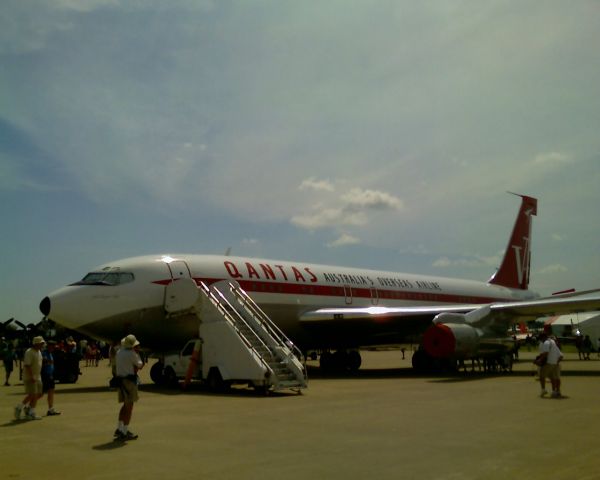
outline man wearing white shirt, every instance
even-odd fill
[[[24,367],[23,372],[23,382],[25,387],[26,395],[21,404],[15,406],[15,419],[21,419],[21,412],[25,412],[25,418],[32,420],[40,420],[41,418],[36,414],[35,409],[37,402],[43,393],[43,388],[41,375],[42,365],[42,355],[41,351],[45,344],[43,337],[37,336],[33,338],[32,345],[25,353],[23,363]]]
[[[130,334],[121,340],[121,348],[117,351],[115,359],[116,367],[116,374],[119,381],[118,396],[119,402],[123,403],[118,416],[118,425],[114,435],[116,440],[133,440],[138,438],[138,436],[129,431],[128,427],[132,416],[132,412],[134,404],[138,399],[137,372],[142,368],[143,364],[138,352],[140,343],[134,335]]]
[[[541,368],[540,374],[541,394],[542,397],[547,394],[545,387],[545,379],[550,378],[552,389],[552,397],[557,398],[561,397],[561,393],[560,389],[561,385],[560,374],[560,362],[563,358],[562,352],[560,350],[554,339],[548,337],[546,333],[542,333],[540,336],[540,353],[542,357],[546,359],[546,363]]]

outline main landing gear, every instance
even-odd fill
[[[345,371],[354,372],[358,371],[361,365],[362,361],[359,351],[355,350],[348,351],[344,350],[339,350],[333,353],[329,351],[322,352],[320,356],[320,368],[326,372],[336,372]]]

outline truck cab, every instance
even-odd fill
[[[194,349],[194,347],[198,339],[190,339],[178,353],[165,355],[163,361],[162,381],[165,385],[174,386],[182,379],[186,377]],[[197,363],[192,375],[192,379],[202,380],[202,345],[200,341],[200,351],[197,359]]]

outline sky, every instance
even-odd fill
[[[47,293],[80,279],[95,266],[129,256],[159,253],[223,253],[229,248],[236,255],[485,280],[498,268],[521,201],[507,190],[539,198],[538,215],[533,222],[531,288],[546,296],[558,290],[600,288],[600,1],[525,1],[287,0],[4,0],[0,15],[0,321],[13,317],[25,323],[40,321],[39,302]]]

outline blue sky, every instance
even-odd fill
[[[498,265],[520,202],[506,190],[538,197],[540,213],[534,222],[532,288],[545,295],[560,289],[600,287],[600,134],[600,3],[593,1],[306,1],[235,1],[5,0],[0,11],[0,167],[1,257],[0,320],[39,321],[38,302],[47,293],[81,277],[94,266],[123,257],[153,253],[223,253],[230,246],[234,254],[487,280]]]

